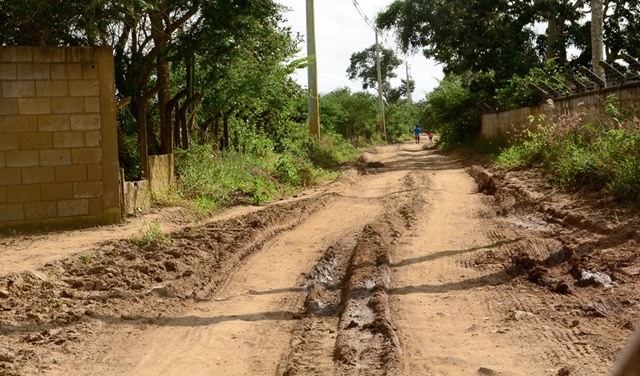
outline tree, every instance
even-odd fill
[[[105,44],[111,26],[119,21],[118,3],[106,0],[2,0],[0,10],[0,45],[60,46],[73,46]]]
[[[408,98],[407,85],[407,81],[401,78],[401,83],[399,87],[395,88],[391,88],[387,94],[387,98],[388,103],[393,104],[400,102],[402,97]],[[409,84],[410,93],[413,93],[415,89],[415,81],[410,79]]]
[[[553,59],[560,64],[564,64],[568,61],[567,53],[567,49],[571,40],[571,30],[579,27],[584,16],[582,9],[584,6],[584,0],[549,0],[545,1],[537,1],[533,3],[532,10],[539,20],[547,23],[546,35],[537,37],[540,50],[540,56],[544,56],[545,60]]]
[[[127,152],[135,152],[129,146],[137,143],[129,137],[136,128],[131,124],[148,125],[137,130],[138,142],[147,138],[150,154],[170,151],[172,144],[172,118],[178,113],[185,115],[188,123],[183,126],[187,139],[205,141],[208,130],[218,135],[218,122],[222,120],[225,146],[229,146],[229,135],[234,124],[250,124],[253,130],[282,135],[287,133],[280,130],[296,96],[302,95],[301,89],[288,75],[304,63],[291,60],[297,50],[297,41],[288,28],[281,27],[283,7],[271,0],[4,0],[0,9],[0,39],[5,46],[18,44],[56,46],[79,45],[114,45],[116,92],[120,98],[131,97],[130,110],[119,113],[120,143]],[[201,96],[177,95],[186,89],[187,81],[195,82]],[[135,161],[124,153],[123,158]]]
[[[300,87],[288,76],[303,65],[305,61],[297,60],[290,61],[297,51],[298,39],[294,38],[290,29],[281,27],[282,22],[281,9],[270,0],[253,0],[245,7],[232,6],[232,1],[227,4],[232,7],[225,9],[208,5],[203,10],[207,15],[209,22],[201,25],[195,34],[186,36],[180,45],[186,50],[179,53],[194,51],[197,62],[196,85],[204,98],[200,112],[207,118],[216,117],[211,130],[216,142],[222,137],[222,146],[229,146],[229,129],[225,132],[224,128],[229,126],[229,119],[233,117],[239,118],[246,124],[252,124],[268,134],[279,138],[282,122],[291,112],[296,97],[303,94]],[[219,134],[218,121],[223,121],[222,134]],[[184,64],[180,63],[181,73],[184,76]]]
[[[591,39],[592,61],[593,72],[598,76],[604,79],[605,75],[603,70],[605,69],[598,64],[603,60],[603,48],[604,50],[603,41],[603,13],[604,7],[603,0],[591,0]]]
[[[640,1],[635,0],[599,2],[595,4],[590,3],[590,7],[594,9],[590,18],[578,25],[572,26],[568,32],[572,44],[580,51],[579,55],[569,62],[574,69],[580,66],[585,66],[600,69],[593,65],[594,54],[601,57],[599,58],[615,65],[615,61],[621,58],[621,52],[625,51],[633,56],[640,56]],[[593,45],[603,46],[601,52],[593,51]],[[591,37],[601,37],[601,41],[594,41]],[[624,71],[626,67],[618,66],[620,70]],[[593,23],[602,24],[600,29]],[[598,13],[602,9],[602,19]],[[600,20],[592,21],[593,16]]]
[[[361,80],[364,91],[370,88],[377,88],[378,83],[376,59],[376,46],[373,45],[364,50],[351,55],[350,61],[350,65],[347,70],[347,75],[350,80]],[[380,62],[382,81],[383,94],[388,101],[392,88],[389,80],[398,76],[393,71],[403,63],[392,50],[385,48],[380,48]]]
[[[327,131],[331,131],[339,134],[355,143],[361,138],[370,139],[373,135],[378,133],[378,115],[377,98],[373,94],[365,92],[359,92],[353,93],[347,88],[340,88],[321,96],[320,100],[321,104],[320,109],[324,125]]]
[[[449,1],[429,0],[396,0],[384,11],[377,16],[376,23],[382,29],[395,30],[398,36],[398,41],[403,50],[421,49],[425,57],[434,59],[443,64],[445,73],[463,74],[468,71],[475,72],[494,70],[498,80],[505,80],[516,74],[525,74],[533,66],[541,63],[536,53],[533,42],[534,36],[533,25],[536,16],[533,7],[527,2],[472,0],[453,0]]]

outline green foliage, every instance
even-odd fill
[[[210,145],[195,145],[188,151],[179,150],[176,156],[176,170],[179,177],[173,193],[166,193],[160,198],[166,202],[185,200],[195,200],[195,211],[198,216],[205,215],[217,208],[233,203],[244,202],[259,205],[266,203],[297,188],[315,184],[324,179],[335,176],[329,170],[334,169],[344,163],[356,153],[355,148],[341,137],[330,133],[323,135],[322,140],[317,140],[310,135],[306,129],[294,124],[284,125],[289,131],[288,137],[279,136],[277,146],[263,135],[258,134],[244,135],[239,150],[220,151],[215,149]]]
[[[146,223],[143,227],[138,230],[138,235],[131,235],[131,241],[138,246],[143,247],[149,245],[167,246],[171,244],[171,238],[163,233],[158,222],[154,222],[150,223]]]
[[[481,114],[475,103],[485,99],[485,94],[481,92],[472,92],[469,87],[470,80],[457,76],[449,75],[442,80],[439,87],[427,95],[426,124],[431,128],[439,130],[440,134],[440,141],[446,149],[470,143],[476,136],[480,129],[481,123]]]
[[[83,264],[90,264],[92,260],[91,255],[89,254],[83,254],[79,256],[78,257],[78,261]]]
[[[506,85],[497,88],[493,100],[497,109],[501,110],[505,110],[522,107],[527,107],[536,105],[540,103],[542,99],[529,88],[530,83],[539,87],[542,82],[554,88],[557,92],[569,94],[565,88],[551,79],[554,78],[561,81],[566,85],[570,85],[564,77],[565,69],[557,64],[552,60],[548,60],[543,67],[533,67],[526,75],[522,76],[515,75],[508,80]]]
[[[352,54],[350,60],[350,65],[347,70],[347,75],[350,80],[357,80],[361,81],[363,90],[373,89],[377,89],[378,85],[378,81],[376,57],[376,46],[372,45],[366,49]],[[382,47],[379,51],[380,59],[380,68],[382,83],[382,89],[384,97],[390,102],[399,99],[400,93],[399,89],[393,90],[391,86],[390,79],[397,77],[394,70],[402,64],[402,60],[398,58],[393,50]],[[406,85],[404,91],[406,95]]]
[[[387,106],[385,110],[385,115],[387,138],[390,141],[403,140],[408,136],[413,136],[412,128],[423,119],[426,109],[426,102],[419,102],[410,106],[404,103],[398,103]],[[423,129],[423,132],[427,133],[429,129]],[[433,127],[433,125],[429,124],[425,127]]]
[[[618,120],[624,112],[617,105],[616,98],[609,98],[606,107],[609,115],[601,124],[583,124],[581,119],[583,114],[576,113],[560,116],[551,125],[539,126],[537,132],[529,132],[525,141],[502,152],[496,160],[497,164],[506,167],[534,166],[544,169],[557,184],[573,188],[588,187],[594,190],[603,190],[620,200],[640,204],[640,121],[637,117],[629,118],[627,113]]]
[[[533,43],[535,34],[533,26],[537,19],[528,2],[514,4],[506,0],[484,1],[452,0],[448,1],[422,0],[395,0],[389,7],[378,15],[376,22],[379,28],[396,31],[399,40],[405,50],[420,49],[425,56],[443,64],[445,73],[459,74],[485,72],[493,69],[500,80],[507,79],[514,74],[524,74],[533,66],[539,62]]]
[[[322,120],[323,131],[339,134],[356,145],[362,142],[371,139],[375,133],[379,133],[379,112],[377,98],[372,94],[364,92],[360,92],[352,93],[349,89],[345,87],[333,91],[320,97],[320,116]]]
[[[195,202],[195,214],[197,218],[203,218],[211,214],[218,208],[217,205],[216,200],[212,197],[205,195],[201,195],[196,197]]]
[[[333,133],[325,133],[319,141],[309,136],[303,144],[309,159],[314,165],[322,169],[332,169],[337,167],[354,158],[358,153],[351,143],[348,142],[340,136]]]

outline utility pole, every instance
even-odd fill
[[[380,117],[381,115],[380,121],[381,131],[384,139],[386,142],[386,129],[385,122],[384,105],[382,87],[381,63],[380,60],[380,50],[378,38],[378,31],[379,30],[375,29],[376,54],[377,75],[378,81],[378,91],[379,103]]]
[[[310,60],[308,68],[308,88],[309,92],[308,107],[308,117],[310,132],[313,135],[318,139],[320,138],[319,109],[318,89],[317,80],[317,63],[315,39],[314,0],[306,0],[307,20],[307,55]]]
[[[407,97],[408,103],[411,107],[412,103],[411,82],[410,79],[409,68],[408,61],[405,61],[406,65],[406,83]]]

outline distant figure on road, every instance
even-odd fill
[[[433,130],[430,130],[428,134],[429,139],[429,143],[432,143],[433,136],[434,136]]]
[[[421,130],[417,124],[416,126],[413,131],[414,131],[415,141],[416,144],[419,144],[421,132]]]

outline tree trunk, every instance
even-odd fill
[[[547,60],[556,58],[559,64],[564,64],[567,60],[566,44],[564,38],[564,19],[557,19],[552,16],[548,18],[548,26],[546,35],[547,37],[547,48],[545,56]]]
[[[139,129],[138,134],[139,138],[138,142],[141,166],[142,179],[148,179],[149,175],[148,152],[148,145],[147,115],[147,105],[150,99],[158,92],[159,88],[156,86],[143,96],[140,99],[138,105],[138,119]]]
[[[175,115],[174,124],[174,148],[180,147],[181,137],[180,138],[181,133],[180,112],[180,107],[179,103],[176,103],[174,110]]]
[[[167,119],[167,104],[171,98],[170,68],[168,58],[168,48],[170,37],[166,30],[163,20],[163,13],[167,9],[155,9],[149,13],[151,24],[151,33],[154,43],[156,51],[156,66],[158,85],[159,89],[158,96],[158,103],[160,122],[160,131],[163,148],[163,153],[167,146],[166,141],[170,139],[172,130]]]
[[[212,131],[212,139],[214,140],[216,149],[220,150],[221,149],[219,133],[220,120],[222,116],[222,112],[218,112],[215,116],[215,119]]]
[[[604,7],[603,0],[591,0],[591,36],[592,58],[592,69],[595,74],[605,80],[605,75],[604,68],[600,66],[599,62],[603,60],[604,49],[603,34],[603,21]]]
[[[228,123],[229,117],[229,113],[225,113],[223,119],[223,132],[222,149],[224,150],[228,150],[229,146],[229,128]]]
[[[175,95],[167,104],[166,107],[166,117],[165,117],[167,124],[166,123],[167,132],[162,133],[162,154],[173,154],[174,149],[174,145],[177,145],[179,141],[174,130],[174,126],[172,120],[172,113],[174,109],[177,113],[179,110],[179,101],[187,95],[187,91],[186,89]],[[176,127],[179,128],[179,122],[180,121],[176,120]],[[176,119],[179,119],[178,114],[176,114]]]
[[[200,93],[197,93],[187,100],[180,109],[180,121],[182,132],[182,150],[188,150],[189,146],[189,139],[187,117],[187,112],[193,103],[200,99],[201,95]]]

